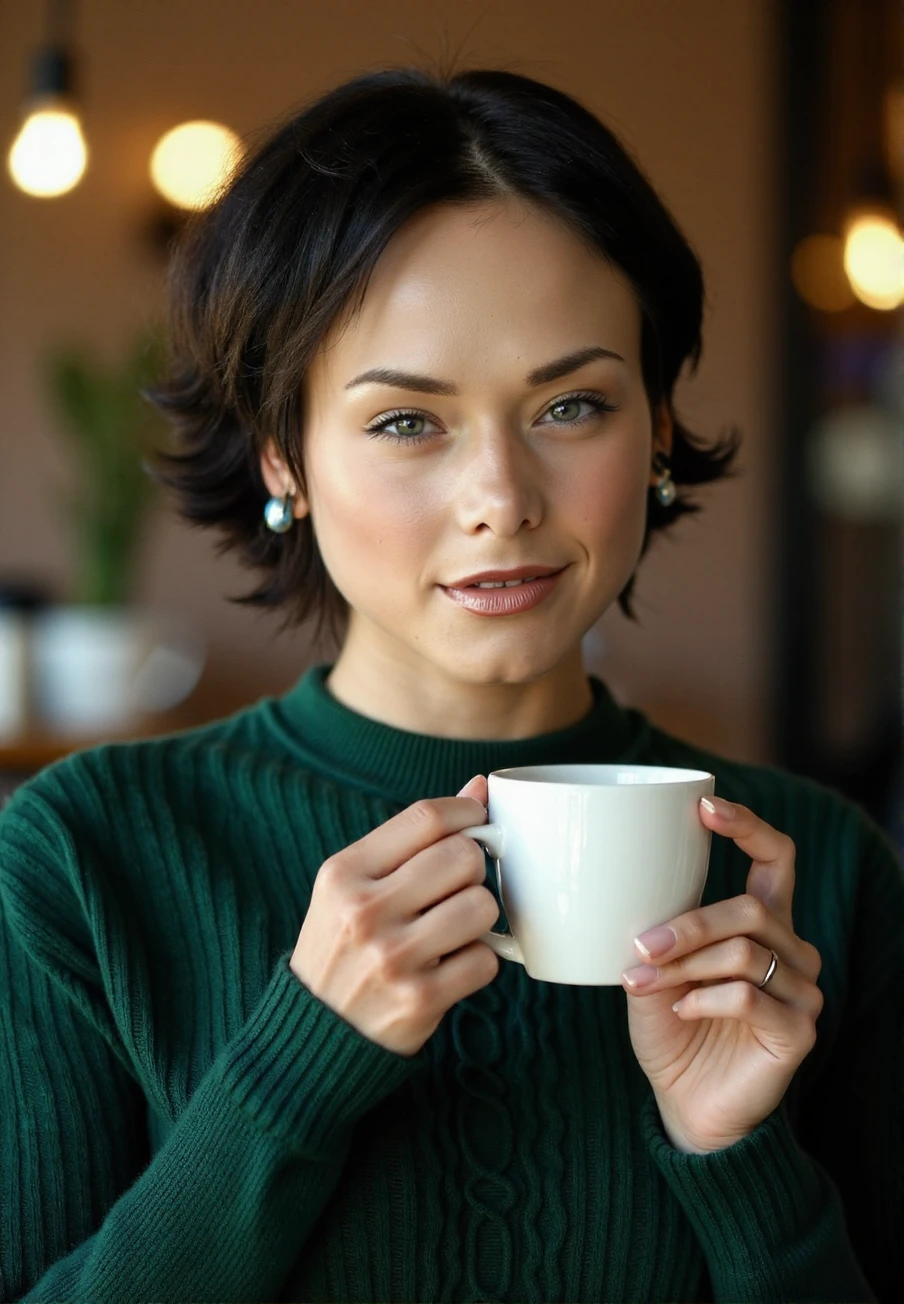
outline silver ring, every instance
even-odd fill
[[[758,989],[763,989],[773,976],[778,963],[778,957],[774,949],[771,953],[771,961],[767,972],[763,980],[757,986]]]

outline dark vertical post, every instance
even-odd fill
[[[780,121],[784,199],[780,260],[782,327],[778,334],[780,389],[779,471],[780,487],[776,589],[778,596],[778,650],[774,727],[774,750],[779,763],[797,771],[808,771],[816,714],[816,687],[812,670],[817,655],[813,606],[818,589],[815,571],[816,520],[806,482],[806,435],[818,412],[818,352],[807,309],[794,290],[790,277],[791,256],[798,241],[814,230],[814,195],[818,192],[817,171],[823,148],[822,126],[827,77],[831,0],[797,0],[792,4],[779,3]]]

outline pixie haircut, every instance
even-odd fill
[[[268,530],[262,515],[269,494],[261,474],[260,455],[269,438],[304,492],[302,386],[307,369],[331,327],[346,311],[359,309],[374,266],[390,239],[415,213],[440,204],[470,205],[513,194],[558,217],[593,251],[622,270],[632,287],[642,313],[642,376],[651,411],[664,397],[671,412],[673,388],[685,362],[691,374],[699,364],[704,290],[700,262],[650,183],[610,130],[582,104],[555,88],[510,71],[479,69],[442,73],[407,67],[366,73],[335,87],[278,127],[244,162],[212,208],[190,220],[173,247],[169,277],[168,357],[165,374],[145,394],[169,418],[171,440],[148,464],[150,475],[173,491],[180,515],[194,525],[219,530],[218,552],[235,550],[243,564],[258,572],[259,587],[229,601],[283,610],[282,629],[315,618],[338,638],[348,616],[348,604],[330,579],[319,550],[309,514],[283,535]],[[736,428],[708,448],[676,421],[670,470],[679,492],[671,507],[661,505],[651,487],[641,556],[653,535],[698,508],[680,490],[728,475],[740,442]],[[617,599],[630,618],[633,575]]]

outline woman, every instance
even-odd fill
[[[737,440],[706,450],[677,422],[671,395],[682,364],[699,359],[702,283],[697,260],[652,189],[608,130],[565,94],[506,71],[471,71],[444,78],[409,69],[362,75],[316,101],[266,142],[182,244],[173,270],[172,368],[155,393],[178,435],[158,467],[191,522],[216,527],[263,579],[248,601],[333,623],[341,647],[333,664],[310,667],[292,690],[209,725],[161,739],[92,748],[50,767],[17,791],[0,821],[3,1005],[0,1298],[117,1300],[891,1300],[901,1298],[902,878],[889,842],[855,806],[812,782],[714,756],[657,730],[582,669],[581,638],[615,599],[628,614],[634,572],[652,534],[692,508],[676,490],[728,472]],[[486,818],[487,773],[513,764],[624,761],[712,769],[719,797],[699,813],[715,837],[703,905],[644,934],[621,989],[543,983],[498,960],[480,939],[499,914],[478,847],[460,831]]]

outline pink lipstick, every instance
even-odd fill
[[[519,582],[499,587],[480,587],[476,584],[460,584],[453,586],[439,586],[455,603],[476,614],[496,616],[519,614],[535,607],[554,591],[565,568],[534,578],[523,578]]]

